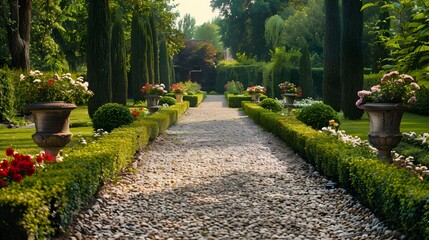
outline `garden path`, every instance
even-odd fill
[[[395,239],[396,231],[391,231],[369,211],[363,207],[341,189],[326,189],[327,180],[320,176],[287,146],[273,135],[264,131],[239,110],[228,108],[223,96],[209,96],[199,107],[190,109],[179,121],[141,153],[134,165],[135,169],[124,174],[118,183],[107,185],[99,194],[93,206],[81,213],[70,231],[70,239]]]

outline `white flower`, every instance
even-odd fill
[[[33,80],[33,83],[40,83],[42,81],[40,79],[37,79]]]
[[[20,81],[26,80],[25,79],[25,75],[24,74],[20,74]]]

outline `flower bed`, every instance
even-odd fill
[[[149,119],[144,118],[137,120],[130,125],[114,129],[109,135],[98,140],[94,143],[89,144],[85,147],[73,149],[62,163],[51,164],[42,171],[24,179],[20,184],[14,184],[0,190],[0,239],[41,239],[48,238],[64,231],[82,207],[86,206],[105,182],[115,177],[121,171],[132,162],[135,152],[141,150],[148,143],[150,134],[159,133],[172,124],[189,108],[189,102],[183,102],[161,111]]]
[[[342,187],[346,189],[366,206],[370,208],[387,223],[407,235],[408,239],[428,239],[429,233],[429,183],[420,180],[407,170],[382,162],[376,159],[363,156],[359,148],[355,148],[351,145],[342,142],[335,138],[310,128],[292,117],[282,117],[263,109],[255,104],[247,102],[243,102],[244,111],[265,129],[271,132],[285,141],[288,145],[322,173],[329,178],[339,182]]]

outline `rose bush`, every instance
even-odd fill
[[[302,92],[301,88],[292,83],[285,81],[287,82],[281,83],[278,86],[280,89],[282,93],[296,94],[295,95],[296,97],[300,97],[302,96]]]

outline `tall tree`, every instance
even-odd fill
[[[88,30],[87,34],[88,38],[88,43],[87,76],[90,86],[89,84],[90,89],[94,92],[94,96],[89,100],[88,108],[89,116],[92,117],[96,110],[101,106],[111,101],[112,88],[111,87],[111,76],[110,53],[109,48],[110,50],[109,17],[109,9],[108,0],[89,0],[88,5]]]
[[[178,25],[179,30],[185,35],[185,39],[192,39],[194,38],[194,34],[196,21],[194,17],[193,17],[189,14],[185,14],[183,18],[184,19],[179,20]]]
[[[310,53],[309,46],[304,38],[301,38],[302,45],[299,69],[299,84],[303,92],[303,97],[305,98],[310,97],[314,97],[313,94],[313,82],[311,64],[310,57]]]
[[[343,19],[341,41],[341,54],[340,58],[341,62],[340,71],[342,95],[342,109],[346,118],[352,120],[361,118],[363,111],[354,106],[358,98],[356,93],[363,88],[363,62],[362,43],[363,23],[362,4],[361,0],[342,0],[342,13]]]
[[[281,40],[281,37],[284,33],[285,35],[284,30],[285,30],[284,25],[285,21],[278,15],[274,15],[267,19],[265,23],[265,38],[268,46],[272,49],[276,48],[277,47],[281,47],[283,44]]]
[[[155,83],[159,83],[160,81],[159,76],[160,72],[159,65],[159,42],[156,23],[155,18],[154,12],[152,9],[150,15],[149,19],[151,28],[151,33],[152,33],[151,37],[152,41],[153,54],[154,60],[153,58],[154,68],[154,81]]]
[[[32,0],[8,0],[9,6],[8,5],[9,11],[4,11],[3,14],[9,12],[8,20],[4,20],[7,31],[7,35],[9,48],[12,60],[11,65],[12,68],[26,70],[30,69],[30,56],[29,52],[30,48],[30,38],[31,18]],[[7,7],[3,0],[2,7],[8,8]]]
[[[112,89],[115,89],[112,92],[112,102],[118,103],[123,105],[127,105],[127,88],[128,82],[127,78],[126,61],[126,52],[124,32],[121,17],[118,13],[115,17],[112,29],[111,52],[112,81]]]
[[[215,46],[220,52],[223,48],[223,44],[220,40],[221,37],[219,33],[219,26],[213,23],[203,23],[203,24],[197,27],[195,31],[195,40],[203,40],[210,41],[214,47]]]
[[[150,18],[147,14],[144,18],[144,24],[145,24],[144,28],[145,34],[144,34],[146,45],[147,43],[146,50],[147,68],[149,80],[148,82],[152,84],[156,83],[155,82],[155,58],[154,47],[154,42]]]
[[[168,52],[167,43],[164,34],[160,34],[159,49],[160,49],[159,53],[160,59],[159,63],[160,67],[160,81],[167,86],[171,86],[172,82],[170,71],[171,71],[170,66],[170,56]]]
[[[140,90],[143,85],[149,81],[147,66],[147,58],[146,60],[147,52],[147,45],[145,41],[145,36],[144,24],[142,20],[137,5],[133,12],[132,20],[131,37],[131,62],[130,60],[131,68],[131,80],[132,96],[135,101],[140,100],[144,100]]]
[[[341,97],[340,66],[340,47],[341,33],[339,9],[339,4],[338,0],[325,0],[325,26],[324,49],[324,64],[323,87],[323,99],[324,103],[330,105],[334,110],[339,111],[341,110]]]

